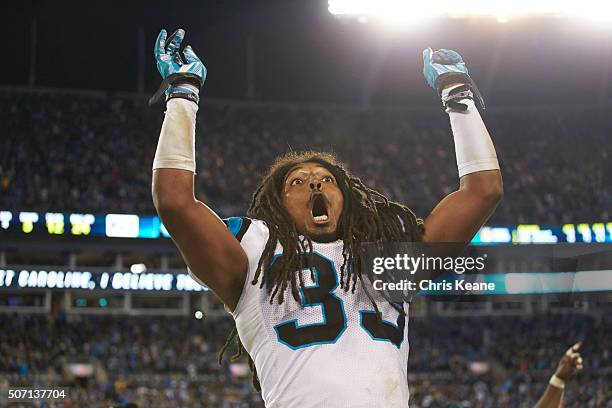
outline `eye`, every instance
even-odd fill
[[[293,179],[290,184],[292,186],[298,185],[303,183],[303,181],[301,179],[297,178],[295,179]]]
[[[323,177],[322,181],[328,183],[333,183],[334,181],[333,177],[331,176],[327,176]]]

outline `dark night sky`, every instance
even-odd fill
[[[152,49],[158,30],[163,27],[172,30],[180,26],[187,30],[186,44],[190,43],[205,62],[209,72],[205,87],[206,96],[244,99],[247,94],[247,37],[253,40],[255,99],[288,101],[358,103],[367,96],[374,103],[430,104],[437,102],[422,79],[421,50],[425,47],[457,49],[464,56],[472,73],[489,103],[592,103],[598,97],[604,74],[606,53],[611,53],[612,31],[563,20],[518,21],[502,24],[489,20],[454,21],[442,20],[404,31],[385,30],[375,24],[343,23],[327,13],[327,0],[265,0],[107,1],[26,1],[5,3],[1,28],[6,49],[4,55],[13,62],[0,64],[3,84],[25,85],[29,82],[31,22],[35,18],[38,27],[36,85],[45,86],[126,91],[137,91],[138,73],[138,31],[142,26],[145,42],[144,89],[147,94],[155,90],[160,80],[153,62]]]

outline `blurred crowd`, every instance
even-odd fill
[[[198,112],[196,193],[223,216],[243,215],[261,177],[277,155],[290,150],[313,149],[335,152],[348,168],[368,185],[411,207],[423,218],[447,194],[457,188],[458,182],[451,131],[446,114],[441,110],[415,112],[398,108],[362,110],[338,107],[314,107],[214,101],[204,99]],[[4,90],[0,92],[0,121],[3,125],[0,155],[0,209],[154,213],[150,190],[152,161],[163,116],[161,104],[149,109],[144,98],[118,95]],[[550,224],[609,221],[612,204],[612,188],[605,175],[612,173],[609,137],[612,127],[607,112],[589,109],[553,110],[498,110],[482,113],[495,143],[502,168],[505,186],[505,198],[490,222],[501,224],[531,223]]]
[[[541,315],[530,317],[500,317],[442,318],[412,319],[410,325],[411,352],[409,359],[409,369],[411,373],[422,373],[415,381],[409,382],[411,391],[411,408],[453,407],[458,408],[532,408],[542,394],[549,379],[566,349],[577,340],[584,340],[581,352],[585,359],[585,368],[568,384],[564,408],[611,408],[612,402],[612,346],[608,340],[612,335],[612,319],[608,316],[598,319],[578,314],[563,315]]]
[[[509,376],[507,380],[500,383],[493,383],[485,378],[481,379],[468,379],[452,377],[441,378],[436,380],[420,379],[410,383],[411,395],[410,408],[533,408],[543,393],[550,377],[538,376],[536,380],[532,375],[517,374]],[[612,408],[612,391],[610,391],[610,375],[603,378],[599,375],[581,374],[565,388],[563,408]]]
[[[251,388],[250,373],[242,362],[234,372],[235,365],[227,361],[219,367],[217,353],[233,326],[231,319],[199,320],[182,317],[130,317],[59,315],[54,317],[35,315],[0,315],[0,378],[5,377],[12,387],[25,386],[62,386],[68,389],[67,397],[51,406],[107,408],[112,404],[137,403],[139,407],[162,408],[187,407],[191,408],[212,407],[228,408],[263,407],[260,396]],[[75,378],[66,374],[66,368],[71,364],[84,362],[95,366],[95,374],[86,378]]]
[[[135,402],[141,407],[160,408],[172,407],[197,408],[210,407],[233,408],[263,408],[260,397],[250,386],[250,374],[241,363],[218,365],[216,353],[232,326],[230,318],[214,318],[201,320],[185,317],[127,316],[77,316],[0,315],[0,379],[0,386],[67,386],[71,396],[53,407],[107,407],[113,403]],[[531,408],[539,398],[565,349],[577,339],[583,340],[584,370],[568,383],[565,401],[565,408],[612,408],[612,344],[612,319],[605,315],[577,315],[542,315],[530,317],[494,317],[412,318],[410,324],[409,384],[411,392],[411,406],[417,408]],[[99,364],[105,373],[88,380],[67,380],[60,367],[71,361],[82,361],[86,358]]]

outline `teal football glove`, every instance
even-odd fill
[[[460,77],[468,76],[468,70],[461,56],[456,51],[441,49],[433,52],[431,48],[423,49],[423,59],[424,65],[423,72],[428,85],[440,93],[438,80],[442,81],[449,74]],[[456,82],[465,82],[464,80]],[[451,82],[443,81],[449,83]]]
[[[163,80],[155,94],[149,100],[149,105],[154,104],[164,92],[168,99],[174,96],[184,97],[198,102],[198,96],[192,92],[180,87],[181,84],[190,84],[200,89],[206,78],[207,70],[202,62],[189,45],[183,49],[184,61],[179,51],[185,32],[181,28],[176,31],[167,39],[166,29],[162,29],[157,38],[154,50],[154,54],[158,70],[162,76]]]
[[[427,84],[435,90],[440,96],[445,87],[451,84],[456,83],[466,85],[456,92],[466,92],[471,91],[475,94],[480,105],[484,108],[484,102],[480,93],[476,85],[469,75],[467,67],[460,54],[452,50],[441,49],[434,52],[431,48],[423,49],[423,71]]]

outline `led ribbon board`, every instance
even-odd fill
[[[142,238],[146,239],[169,238],[169,234],[158,216],[129,214],[105,214],[71,213],[50,212],[42,213],[23,211],[0,211],[0,234],[7,232],[27,235],[70,236],[88,236],[114,238]],[[472,245],[523,244],[586,243],[612,243],[612,222],[604,223],[591,223],[567,224],[560,226],[550,226],[535,224],[524,224],[512,226],[485,226],[476,234],[472,241]]]
[[[182,292],[186,291],[193,292],[207,291],[208,289],[195,282],[188,273],[173,274],[169,273],[141,273],[80,270],[44,269],[6,269],[0,269],[0,288],[21,289],[32,288],[45,289],[69,289],[104,290],[152,291],[167,292],[174,291]]]

